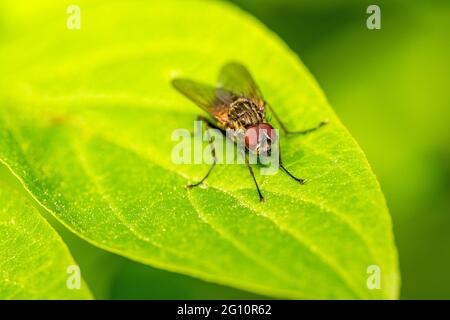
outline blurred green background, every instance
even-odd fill
[[[256,17],[277,34],[297,53],[319,82],[334,109],[364,150],[382,186],[394,221],[394,231],[399,253],[402,280],[401,299],[426,298],[450,298],[450,132],[448,124],[450,109],[449,79],[450,73],[450,0],[422,1],[396,1],[320,0],[232,0],[233,3]],[[97,298],[133,298],[168,299],[173,298],[196,299],[258,298],[256,295],[204,282],[185,276],[158,270],[136,263],[98,249],[72,235],[46,214],[70,245],[73,255],[80,265],[86,281]],[[381,8],[382,30],[368,30],[366,26],[366,7],[371,4],[378,4]],[[4,168],[0,168],[0,175],[20,187]]]

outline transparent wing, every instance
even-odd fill
[[[219,111],[229,105],[233,100],[233,94],[223,88],[217,88],[198,82],[189,79],[179,78],[172,81],[174,88],[184,95],[200,107],[209,113],[215,115]]]
[[[261,92],[256,84],[247,68],[241,64],[237,62],[229,62],[223,66],[219,75],[219,86],[233,93],[238,95],[263,101],[263,98]]]

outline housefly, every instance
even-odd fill
[[[222,67],[219,77],[217,86],[213,87],[190,79],[178,78],[171,81],[174,88],[184,95],[209,114],[209,117],[199,116],[198,119],[204,122],[207,127],[218,129],[223,133],[230,129],[243,131],[245,146],[245,150],[256,153],[270,152],[272,145],[276,140],[275,131],[265,115],[268,108],[285,134],[298,134],[302,135],[310,133],[325,125],[328,121],[322,121],[315,127],[300,131],[290,131],[264,99],[259,89],[248,70],[241,63],[231,62]],[[203,183],[211,173],[217,161],[213,142],[210,137],[211,152],[213,157],[212,164],[205,176],[197,183],[188,185],[188,187],[196,187]],[[265,201],[246,155],[244,155],[246,165],[255,184],[260,201]],[[287,170],[279,157],[279,165],[284,172],[300,184],[304,184],[305,180],[295,176]],[[265,143],[259,140],[263,135]]]

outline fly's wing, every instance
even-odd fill
[[[235,95],[223,88],[215,88],[211,86],[188,79],[179,78],[172,81],[172,85],[181,93],[192,101],[219,121],[224,123],[227,121],[223,117],[227,114],[228,108],[235,98]]]
[[[260,108],[264,109],[264,100],[261,92],[256,84],[247,68],[241,64],[237,62],[229,62],[222,67],[219,77],[219,86],[239,96],[243,96],[253,100]]]

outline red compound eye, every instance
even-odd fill
[[[244,138],[246,147],[250,150],[255,150],[255,148],[258,142],[258,127],[256,126],[254,126],[247,129],[246,129]]]
[[[261,134],[265,133],[270,140],[273,141],[275,140],[276,136],[275,131],[271,125],[266,123],[263,123],[259,125],[259,130]],[[262,130],[263,132],[261,132]]]
[[[270,146],[270,143],[275,140],[275,132],[272,126],[266,123],[264,123],[248,128],[245,132],[245,137],[244,135],[245,143],[246,147],[250,150],[255,151],[259,144],[265,139],[267,141],[264,141],[266,146]]]

